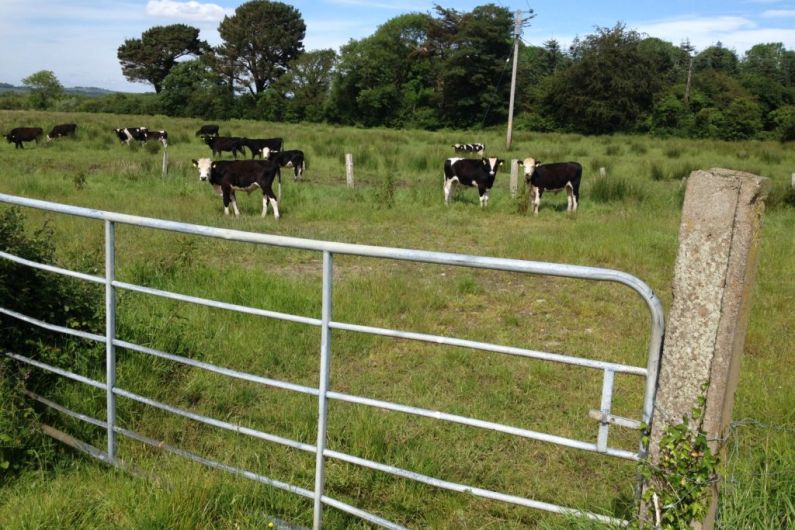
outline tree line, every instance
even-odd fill
[[[25,80],[32,90],[28,96],[0,94],[0,105],[100,112],[159,114],[217,120],[243,118],[293,122],[305,121],[369,127],[420,128],[474,128],[501,125],[507,121],[514,17],[508,9],[489,3],[465,12],[436,5],[431,12],[403,14],[386,22],[367,38],[349,41],[338,50],[304,51],[305,24],[298,9],[278,1],[250,0],[221,21],[218,28],[222,43],[214,48],[199,38],[199,29],[183,24],[152,27],[136,39],[126,39],[116,52],[126,79],[151,85],[155,94],[115,94],[92,98],[65,95],[51,72],[38,72]],[[795,53],[777,42],[753,45],[742,57],[719,42],[698,52],[688,41],[677,45],[640,33],[619,23],[574,40],[568,50],[552,39],[539,46],[520,42],[515,125],[516,129],[602,134],[635,132],[701,138],[739,139],[760,138],[795,139]]]

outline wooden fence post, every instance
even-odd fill
[[[347,188],[354,188],[354,172],[353,157],[351,153],[346,153],[345,158]]]
[[[162,175],[163,177],[167,176],[168,170],[168,152],[166,147],[164,147],[163,152],[162,171]]]
[[[599,174],[601,178],[607,177],[606,176],[606,168],[604,167],[600,167],[599,170]]]
[[[512,198],[516,198],[518,192],[519,160],[517,159],[512,159],[511,162],[510,187],[510,190]]]
[[[723,169],[713,169],[706,171],[693,171],[688,179],[680,226],[678,255],[675,264],[672,305],[669,313],[660,367],[649,449],[651,465],[659,465],[661,453],[660,440],[667,428],[678,424],[699,405],[700,398],[706,399],[701,420],[689,424],[691,429],[702,429],[714,454],[725,453],[725,436],[730,424],[753,287],[764,207],[769,181],[756,175]],[[711,485],[710,506],[704,520],[691,522],[695,528],[712,529],[714,525],[718,481]],[[656,523],[654,505],[641,507],[641,516]]]

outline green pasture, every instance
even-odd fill
[[[595,137],[515,131],[513,149],[505,150],[505,131],[410,131],[242,121],[220,122],[222,135],[284,138],[286,149],[303,149],[308,161],[302,182],[283,169],[282,219],[260,218],[261,196],[238,193],[241,218],[224,217],[221,199],[199,177],[190,160],[211,155],[195,133],[202,121],[164,117],[0,111],[0,133],[15,127],[77,122],[78,137],[14,149],[14,144],[0,143],[0,192],[75,205],[198,224],[306,238],[614,268],[645,280],[668,308],[683,193],[682,181],[692,170],[723,167],[764,175],[772,180],[752,310],[724,475],[719,521],[721,528],[784,528],[795,523],[795,312],[795,193],[789,189],[795,161],[793,145],[756,141],[734,143],[626,136]],[[645,366],[649,314],[638,296],[621,286],[466,269],[340,256],[335,259],[334,320],[444,335]],[[0,526],[6,528],[259,528],[280,520],[311,527],[312,501],[173,457],[122,438],[118,456],[141,469],[147,479],[112,470],[69,451],[43,451],[35,467],[0,485]],[[586,415],[600,404],[601,372],[463,349],[334,331],[331,388],[338,391],[479,418],[585,440],[596,440],[597,424]],[[447,480],[618,517],[631,515],[636,469],[632,463],[490,432],[331,401],[327,447]],[[121,226],[117,230],[117,277],[122,281],[271,310],[320,317],[322,255],[317,253],[264,247]],[[119,296],[118,336],[125,340],[234,369],[304,385],[318,385],[320,329],[121,292]],[[118,385],[126,390],[226,421],[314,445],[317,402],[311,397],[224,378],[126,350],[118,350]],[[328,459],[325,494],[413,528],[599,528],[547,513],[449,492]],[[120,397],[118,416],[121,426],[216,460],[313,490],[315,456],[171,416]],[[545,194],[538,217],[528,213],[526,197],[510,198],[508,161],[530,157],[546,162],[576,160],[584,165],[580,209],[567,215],[565,194]],[[484,142],[489,155],[505,159],[486,209],[479,208],[476,191],[460,188],[448,208],[443,203],[442,166],[456,142]],[[104,270],[103,226],[99,222],[24,210],[32,231],[46,222],[54,231],[59,265],[90,273]],[[104,419],[104,394],[64,380],[53,387],[49,397],[80,412]],[[163,151],[159,144],[120,146],[114,127],[141,126],[169,130],[168,175],[162,176]],[[643,381],[627,376],[617,377],[614,413],[639,419]],[[52,413],[49,422],[103,449],[103,431]],[[93,378],[104,379],[104,347],[86,344],[81,363]],[[327,506],[323,514],[327,529],[365,528],[369,525]],[[636,450],[638,433],[613,427],[610,444]],[[353,153],[356,188],[346,188],[344,154]]]

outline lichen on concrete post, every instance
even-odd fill
[[[678,253],[675,266],[672,305],[668,317],[650,438],[649,457],[653,465],[660,454],[660,439],[667,427],[680,423],[698,405],[701,395],[707,400],[701,422],[692,426],[706,432],[713,453],[720,454],[730,422],[749,313],[751,292],[755,273],[765,198],[768,188],[768,179],[747,173],[723,169],[711,169],[707,171],[693,171],[688,180],[680,227]],[[712,528],[717,497],[717,484],[714,485],[709,513],[703,521],[693,521],[695,527]]]

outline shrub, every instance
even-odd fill
[[[42,271],[0,258],[0,299],[5,308],[53,324],[97,333],[101,316],[95,308],[102,307],[99,287]],[[47,442],[35,432],[36,414],[20,392],[23,388],[40,393],[52,393],[56,376],[3,357],[0,361],[0,433],[0,468],[20,470],[36,455],[41,456]],[[99,345],[88,346],[80,339],[60,334],[55,334],[5,315],[0,315],[0,351],[20,354],[85,375],[102,369],[104,349]],[[18,209],[10,208],[0,212],[0,250],[40,263],[53,263],[55,255],[52,230],[46,225],[30,234],[24,232],[24,218]]]

